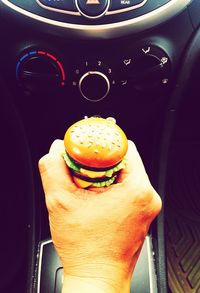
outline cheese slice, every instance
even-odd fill
[[[93,183],[92,182],[88,182],[74,176],[73,175],[73,180],[78,187],[82,188],[86,188],[92,185]]]
[[[105,176],[106,174],[106,172],[104,171],[94,171],[88,170],[81,168],[80,171],[80,173],[91,178],[100,178]]]

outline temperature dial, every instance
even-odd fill
[[[56,89],[65,85],[66,81],[64,68],[60,62],[56,57],[51,54],[47,52],[37,50],[39,51],[32,51],[22,56],[17,64],[16,69],[16,77],[19,84],[26,90],[30,92],[35,92],[39,91],[42,92],[51,90]]]

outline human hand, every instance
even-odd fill
[[[134,144],[129,141],[129,146],[127,156],[127,166],[121,173],[118,179],[118,183],[106,188],[95,188],[87,190],[78,188],[73,182],[68,169],[63,159],[62,155],[64,151],[63,141],[56,140],[52,145],[48,154],[39,160],[39,166],[40,171],[45,194],[46,203],[49,214],[49,220],[52,238],[55,247],[63,265],[64,271],[64,283],[63,292],[110,292],[130,292],[130,282],[134,268],[150,225],[161,209],[161,202],[160,198],[152,186],[145,171],[143,164]]]

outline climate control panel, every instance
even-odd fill
[[[23,53],[19,58],[16,65],[16,77],[18,85],[25,91],[30,93],[55,91],[61,87],[65,92],[73,88],[75,93],[89,102],[99,102],[107,98],[112,91],[118,88],[124,88],[129,87],[138,92],[143,93],[156,90],[167,86],[170,80],[171,70],[171,61],[169,55],[161,48],[156,45],[147,44],[121,56],[113,56],[112,58],[104,57],[100,58],[95,56],[86,58],[75,59],[72,64],[72,60],[58,57],[57,55],[47,50],[29,50]]]

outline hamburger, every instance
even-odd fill
[[[122,129],[111,119],[107,118],[107,119],[96,117],[91,117],[78,121],[67,129],[64,138],[64,144],[65,148],[64,159],[71,172],[71,174],[76,185],[81,188],[94,187],[103,187],[108,186],[114,183],[120,171],[125,167],[126,161],[125,157],[128,147],[128,141],[126,136]]]

